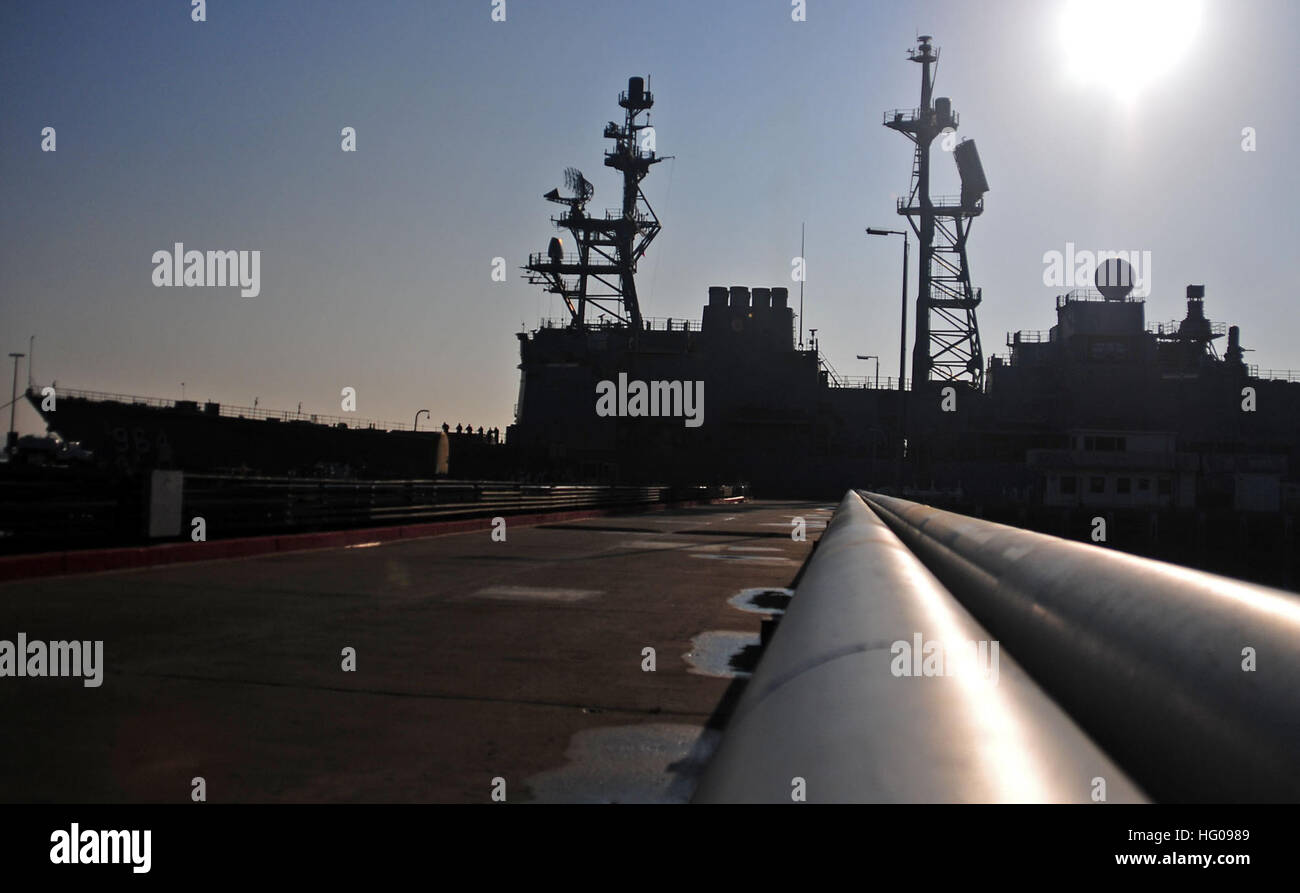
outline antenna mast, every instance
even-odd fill
[[[897,213],[906,216],[919,240],[919,273],[913,365],[914,388],[929,380],[948,382],[964,381],[981,390],[983,383],[983,360],[976,314],[983,293],[971,287],[966,248],[971,222],[983,212],[983,195],[989,190],[974,142],[966,139],[952,149],[961,179],[961,196],[932,198],[930,194],[930,146],[941,132],[958,129],[959,117],[946,97],[932,98],[932,67],[939,59],[939,50],[931,45],[932,36],[918,36],[918,47],[909,51],[909,59],[921,66],[921,107],[914,109],[895,109],[885,113],[883,125],[906,135],[916,145],[908,198],[897,201]]]
[[[801,222],[800,283],[799,337],[799,349],[803,350],[804,297],[804,281],[806,277],[805,229],[806,224]]]
[[[589,215],[585,208],[595,189],[578,170],[571,168],[566,172],[566,185],[574,195],[562,196],[557,188],[544,195],[547,200],[567,206],[568,210],[552,220],[557,227],[568,229],[573,238],[577,254],[566,254],[562,239],[553,237],[547,252],[532,254],[526,267],[530,281],[562,296],[571,315],[571,326],[584,327],[589,306],[628,326],[634,340],[643,325],[635,283],[636,265],[662,227],[639,186],[651,166],[665,159],[656,155],[652,131],[648,140],[643,133],[652,126],[637,119],[654,105],[653,95],[645,89],[642,77],[632,77],[617,102],[625,110],[624,123],[610,122],[605,126],[604,137],[615,140],[615,146],[605,152],[605,165],[621,172],[623,181],[621,208],[607,210],[602,217]]]

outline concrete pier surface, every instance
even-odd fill
[[[103,641],[102,685],[87,688],[82,678],[0,677],[0,802],[188,802],[200,777],[209,802],[492,802],[494,793],[508,802],[685,802],[740,686],[730,657],[752,655],[763,616],[751,607],[779,603],[834,507],[803,502],[748,502],[507,528],[504,543],[483,531],[352,547],[0,584],[0,641]],[[806,540],[792,540],[792,517],[806,521]]]

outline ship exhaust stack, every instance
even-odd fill
[[[930,195],[930,145],[942,132],[956,130],[960,120],[948,97],[933,98],[933,69],[940,56],[930,36],[921,36],[908,58],[921,66],[921,96],[919,108],[886,111],[883,125],[906,135],[915,147],[909,195],[898,200],[897,212],[907,217],[919,241],[919,281],[916,311],[916,332],[913,353],[913,380],[918,387],[924,381],[966,382],[982,390],[984,369],[975,309],[983,299],[979,290],[971,287],[966,248],[971,222],[983,212],[983,197],[989,186],[974,143],[968,139],[952,149],[962,184],[960,197],[940,198]]]
[[[1242,366],[1244,363],[1244,351],[1240,344],[1240,330],[1238,326],[1230,326],[1228,332],[1228,346],[1225,355],[1225,362],[1234,366]]]

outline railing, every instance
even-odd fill
[[[971,203],[964,205],[960,195],[931,196],[931,207],[936,208],[962,208],[966,213],[971,214],[982,212],[984,203],[983,196]],[[899,213],[903,213],[918,210],[921,206],[918,198],[917,204],[912,204],[911,196],[899,197],[896,201],[896,207]]]
[[[919,118],[921,114],[920,107],[916,108],[900,108],[887,110],[883,113],[882,120],[882,124],[913,121]]]
[[[265,409],[216,403],[219,408],[217,414],[223,417],[312,423],[333,426],[344,425],[349,428],[404,431],[414,429],[409,423],[357,418],[347,416]],[[59,386],[55,388],[57,399],[66,397],[95,401],[106,401],[199,414],[205,414],[210,401],[186,401],[93,391]]]
[[[918,108],[902,108],[886,110],[882,116],[882,124],[887,125],[898,123],[910,123],[922,119],[922,109]],[[958,112],[952,110],[950,126],[956,129],[959,125],[960,117]]]
[[[861,376],[840,376],[837,380],[828,378],[828,386],[832,388],[849,389],[859,389],[897,390],[898,379],[891,377]],[[904,384],[906,389],[907,382],[905,379]]]
[[[701,330],[701,323],[695,320],[672,318],[643,317],[643,330],[652,331],[688,331],[697,332]],[[571,318],[544,318],[539,321],[539,328],[546,329],[561,329],[570,327],[572,323]],[[592,321],[588,321],[587,326],[591,328],[609,328],[613,324],[599,325]]]
[[[577,266],[582,262],[578,253],[566,253],[556,260],[546,253],[538,252],[529,255],[528,269],[534,272],[544,272],[556,264],[570,266]],[[588,257],[588,268],[606,272],[616,270],[617,265],[605,257],[593,251]],[[532,268],[541,268],[536,271]]]
[[[744,494],[743,488],[527,484],[518,482],[422,480],[372,481],[255,477],[185,473],[181,484],[181,539],[188,540],[190,518],[203,516],[208,539],[225,539],[242,536],[401,525],[463,518],[597,508],[631,507]],[[28,476],[0,478],[0,554],[144,544],[148,539],[149,478],[112,480],[93,475],[34,472]]]
[[[644,330],[683,331],[701,331],[701,322],[687,319],[648,317],[643,317]]]
[[[1300,371],[1294,370],[1266,370],[1260,371],[1258,365],[1249,365],[1247,368],[1249,377],[1265,380],[1275,380],[1289,382],[1300,382]]]
[[[1120,301],[1111,301],[1094,288],[1076,288],[1056,297],[1056,308],[1059,309],[1071,303],[1090,302],[1133,303],[1143,303],[1146,298],[1129,293]]]
[[[1147,324],[1146,332],[1160,336],[1177,335],[1183,322],[1176,320],[1167,322]],[[1210,334],[1219,336],[1226,335],[1228,327],[1226,323],[1212,321],[1209,325]]]
[[[670,491],[662,487],[620,487],[572,485],[531,485],[508,482],[411,480],[405,481],[347,481],[188,475],[184,476],[183,517],[204,516],[209,533],[227,537],[271,532],[399,525],[492,514],[571,510],[579,508],[644,505],[663,501]]]
[[[1014,333],[1008,333],[1006,342],[1007,346],[1013,346],[1024,343],[1048,343],[1052,340],[1050,331],[1036,330],[1038,331],[1022,330]]]

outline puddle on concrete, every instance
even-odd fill
[[[752,588],[744,589],[729,599],[728,603],[739,610],[766,615],[780,615],[784,613],[794,593],[790,588]]]
[[[766,565],[797,565],[801,562],[780,556],[758,555],[747,554],[690,552],[690,557],[700,559],[707,559],[736,562],[745,562]]]
[[[501,585],[482,588],[471,594],[470,598],[531,602],[542,601],[573,602],[585,600],[602,594],[602,590],[591,590],[555,587],[535,587]]]
[[[720,732],[694,725],[651,723],[590,729],[576,733],[571,739],[565,755],[568,764],[560,768],[545,771],[529,778],[525,783],[537,803],[687,803],[703,770],[720,740]]]
[[[657,549],[682,549],[689,546],[689,541],[669,540],[636,540],[622,541],[610,548],[615,549],[644,550]]]
[[[706,631],[692,638],[692,649],[682,656],[689,666],[688,671],[695,674],[726,678],[747,678],[751,676],[761,650],[760,636],[756,633],[733,631]]]

